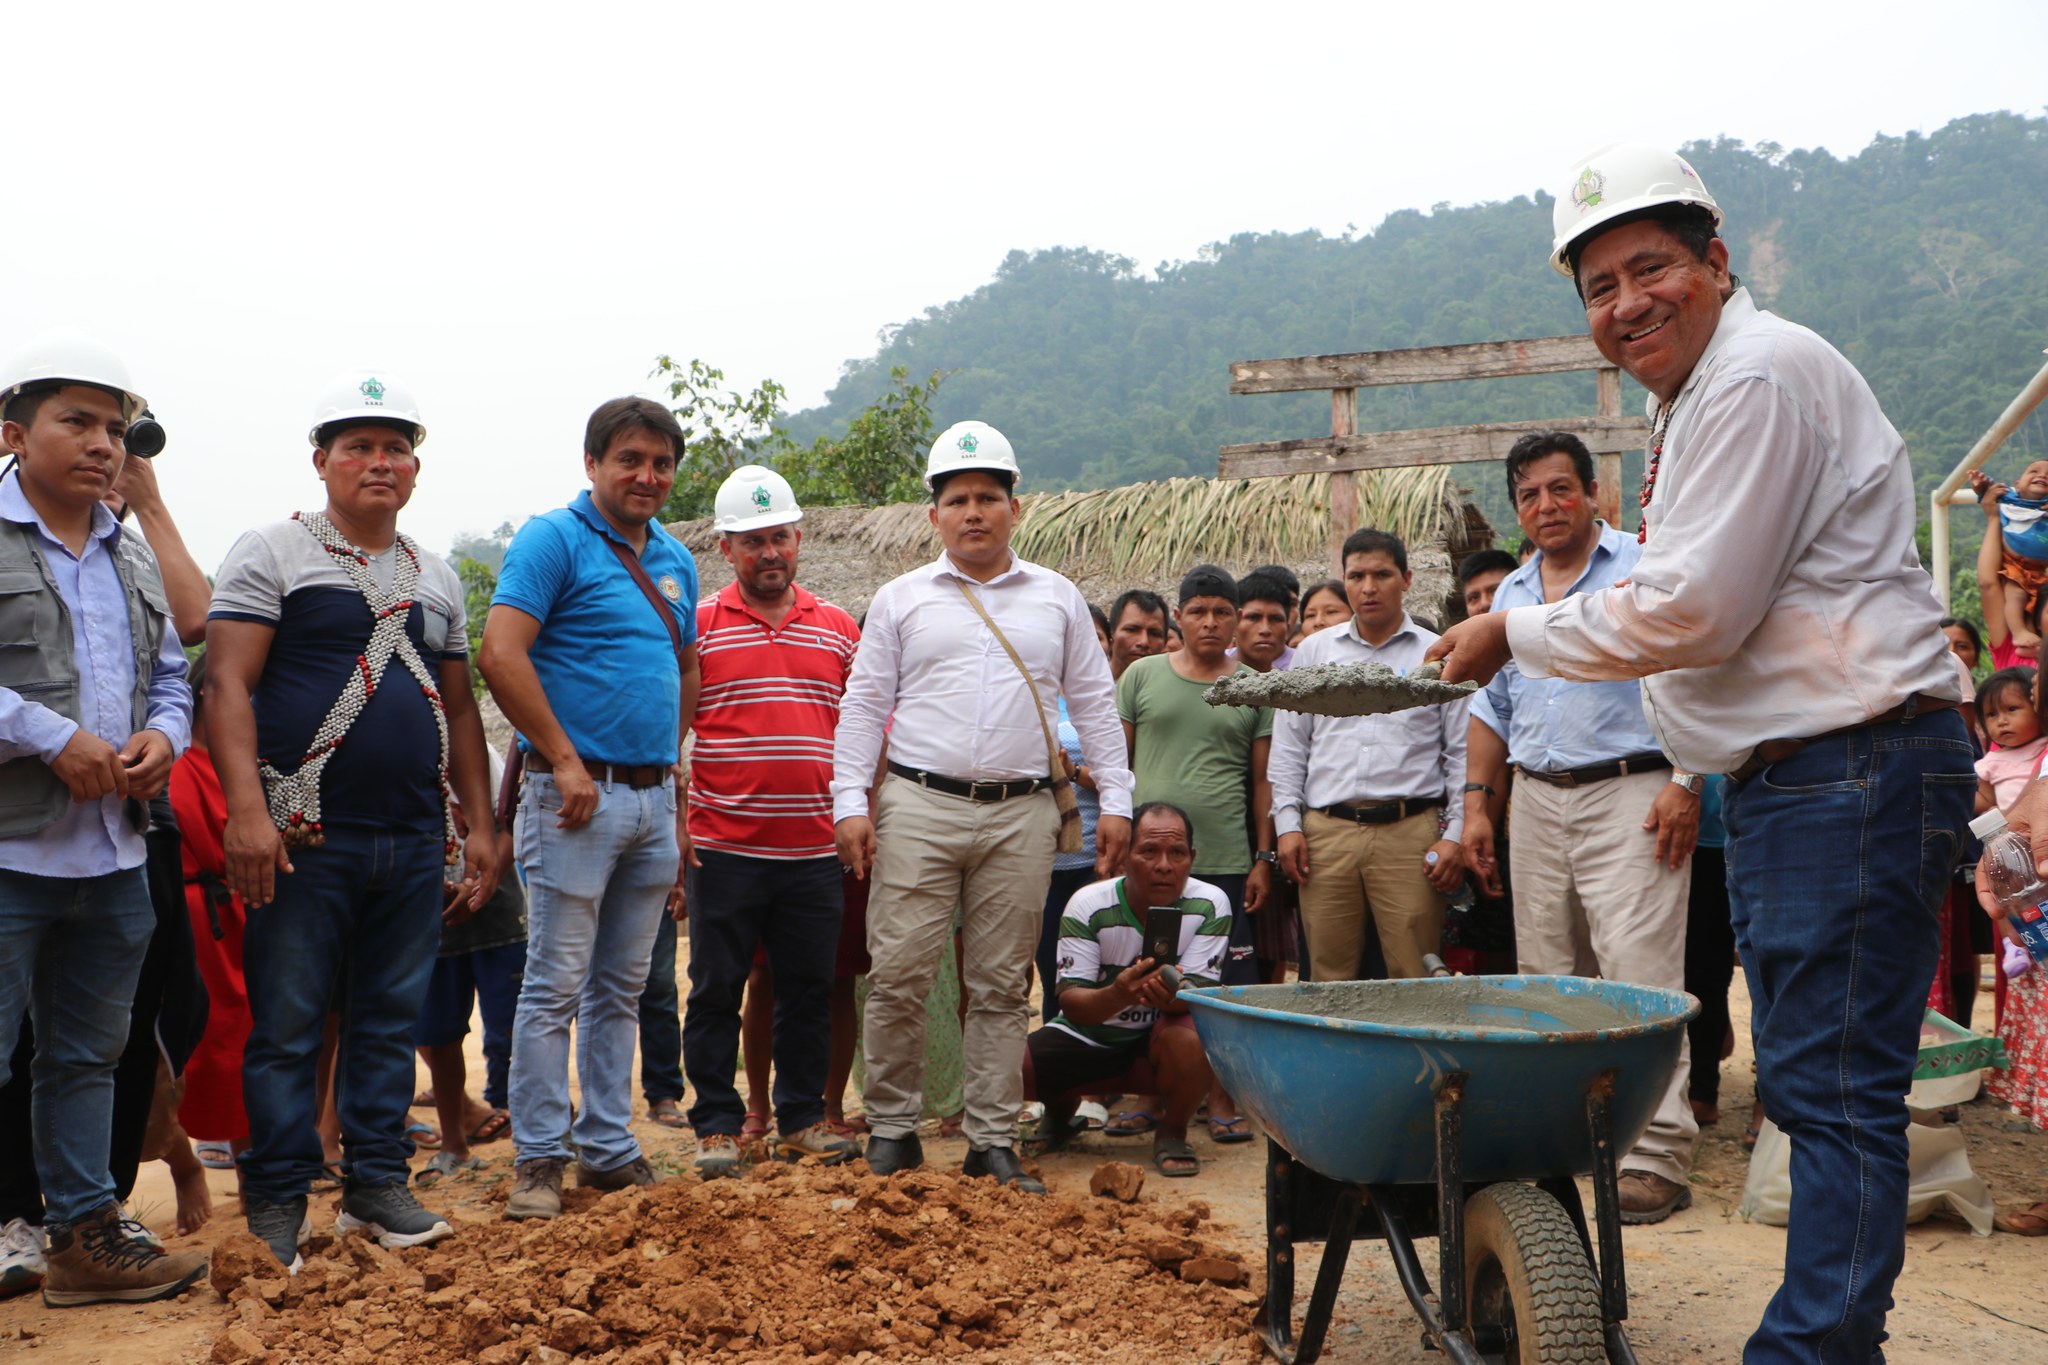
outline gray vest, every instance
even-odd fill
[[[79,702],[79,671],[74,654],[71,616],[42,553],[34,526],[0,518],[0,686],[83,725]],[[171,615],[155,557],[137,537],[124,533],[118,539],[113,560],[127,599],[134,671],[130,732],[140,732],[148,717],[148,691]],[[41,758],[31,755],[0,763],[0,839],[34,835],[58,821],[71,803],[70,791]],[[146,827],[146,807],[130,802],[131,820],[141,811],[138,828]]]

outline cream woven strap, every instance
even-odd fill
[[[406,627],[420,573],[420,553],[411,538],[398,534],[393,586],[388,595],[379,587],[369,569],[369,555],[343,537],[323,513],[294,513],[294,518],[339,563],[370,609],[374,624],[367,646],[294,772],[285,774],[267,762],[259,762],[271,817],[288,845],[317,845],[324,840],[320,786],[325,767],[362,714],[395,655],[430,701],[439,736],[439,783],[441,787],[447,857],[452,862],[459,852],[448,796],[449,731],[444,707],[433,673],[407,635]]]

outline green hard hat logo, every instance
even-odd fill
[[[970,455],[974,453],[979,445],[977,439],[971,432],[960,436],[956,444],[960,450]]]
[[[1596,207],[1603,201],[1604,176],[1592,167],[1586,167],[1575,183],[1571,195],[1572,200],[1582,211]]]
[[[359,390],[370,403],[381,403],[386,391],[385,386],[376,377],[371,377],[364,380],[359,386]]]
[[[772,500],[768,490],[763,485],[756,485],[751,492],[751,501],[756,508],[762,511],[770,510]]]

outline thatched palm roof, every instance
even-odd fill
[[[1020,556],[1053,568],[1078,583],[1089,598],[1105,606],[1120,592],[1137,586],[1170,593],[1188,567],[1207,561],[1239,574],[1263,563],[1286,563],[1307,583],[1328,576],[1329,476],[1306,475],[1249,480],[1179,479],[1109,489],[1025,494],[1013,545]],[[799,579],[808,589],[858,614],[884,582],[940,553],[924,503],[867,508],[831,507],[806,511]],[[1492,528],[1461,498],[1446,466],[1377,471],[1359,476],[1360,524],[1392,531],[1408,545],[1416,577],[1410,608],[1434,618],[1441,613],[1452,559],[1489,542]],[[669,527],[695,552],[706,594],[731,581],[709,518]]]

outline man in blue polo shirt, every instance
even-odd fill
[[[516,845],[529,882],[529,958],[515,1021],[509,1093],[518,1163],[506,1218],[550,1218],[559,1214],[563,1169],[575,1157],[579,1184],[604,1189],[653,1184],[657,1178],[628,1128],[638,1007],[661,914],[681,901],[687,841],[674,781],[682,732],[695,709],[699,686],[694,616],[699,586],[693,558],[655,521],[672,486],[684,436],[672,413],[648,398],[611,399],[591,414],[583,455],[591,487],[567,507],[544,513],[522,527],[506,553],[478,662],[497,702],[518,730],[527,773],[516,818]],[[571,1019],[577,1026],[582,1104],[571,1132],[567,1071]]]
[[[1511,662],[1471,701],[1464,839],[1483,889],[1501,894],[1491,812],[1515,769],[1511,872],[1518,966],[1524,972],[1592,976],[1682,990],[1691,855],[1698,831],[1700,777],[1673,769],[1644,720],[1639,682],[1575,682],[1528,676]],[[1490,610],[1498,612],[1603,588],[1628,577],[1642,552],[1638,540],[1596,519],[1592,454],[1570,433],[1540,432],[1523,437],[1510,450],[1505,466],[1518,521],[1538,554],[1498,584]],[[1652,1224],[1691,1204],[1688,1175],[1698,1126],[1686,1098],[1688,1068],[1683,1055],[1647,1131],[1621,1162],[1622,1221]]]

